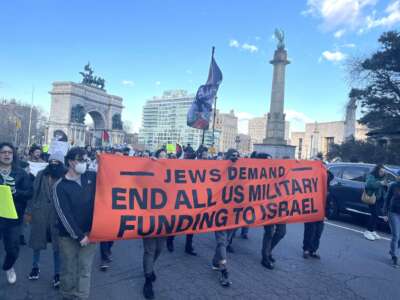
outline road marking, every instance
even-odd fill
[[[336,227],[347,230],[358,233],[363,234],[364,232],[362,231],[347,227],[339,225],[329,222],[326,221],[325,224],[326,224]],[[388,238],[381,236],[381,239],[388,241],[392,241],[390,240],[392,239]]]

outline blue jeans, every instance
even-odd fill
[[[398,248],[400,247],[400,214],[399,214],[391,212],[389,214],[389,224],[391,229],[392,235],[391,243],[390,248],[390,254],[397,257]]]
[[[60,256],[59,251],[53,251],[54,270],[54,274],[56,275],[60,274]],[[39,268],[40,256],[40,250],[33,250],[33,268]]]

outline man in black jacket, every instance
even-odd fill
[[[14,284],[16,281],[16,274],[13,267],[19,255],[19,243],[20,229],[28,199],[32,198],[33,192],[32,182],[26,172],[18,166],[17,157],[15,149],[10,143],[0,143],[0,185],[8,185],[11,189],[14,205],[17,211],[18,219],[14,220],[0,217],[0,236],[2,236],[6,254],[2,269],[6,271],[7,279],[10,284]]]
[[[94,172],[86,171],[87,165],[85,159],[85,150],[81,148],[71,148],[65,158],[66,164],[68,171],[54,186],[54,203],[58,218],[60,234],[59,243],[61,263],[61,293],[64,299],[89,299],[92,262],[95,254],[95,244],[91,243],[87,235],[90,231],[92,222],[94,202],[96,186],[96,175]]]

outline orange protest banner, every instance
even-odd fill
[[[240,159],[236,162],[208,160],[156,160],[108,155],[99,156],[99,164],[93,224],[90,239],[96,241],[103,241],[208,232],[247,226],[259,226],[269,224],[319,221],[324,218],[327,183],[326,169],[320,161]]]

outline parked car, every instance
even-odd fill
[[[335,219],[342,213],[364,215],[370,215],[369,210],[367,205],[360,200],[365,186],[366,177],[373,169],[375,165],[362,163],[332,163],[327,166],[330,172],[334,175],[334,179],[331,181],[329,194],[327,204],[327,219]],[[385,177],[388,184],[396,180],[397,175],[400,170],[400,166],[385,166]]]

